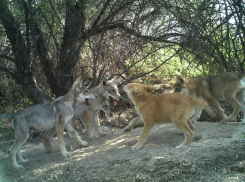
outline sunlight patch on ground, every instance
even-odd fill
[[[122,140],[119,140],[115,142],[110,144],[111,145],[115,145],[124,141],[126,140],[124,139],[120,139]]]
[[[45,165],[36,169],[33,169],[32,172],[33,180],[38,181],[40,175],[41,176],[42,176],[49,173],[49,174],[46,179],[54,179],[58,181],[59,176],[63,173],[61,169],[65,166],[67,165],[68,161],[67,161],[63,159],[60,159],[64,161],[59,161],[59,163],[54,163],[47,165]],[[52,171],[54,172],[50,174],[50,171]]]
[[[164,157],[157,157],[159,156],[155,157],[154,156],[153,160],[158,160],[166,158]]]

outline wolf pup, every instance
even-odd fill
[[[129,98],[133,103],[137,112],[141,119],[144,123],[144,127],[138,142],[130,149],[137,150],[142,147],[151,129],[155,124],[164,123],[168,123],[173,122],[177,128],[183,132],[185,136],[185,140],[176,148],[186,145],[191,142],[194,136],[194,127],[190,121],[190,115],[195,106],[202,107],[208,112],[210,116],[215,117],[216,115],[206,102],[198,99],[189,97],[183,94],[177,93],[170,93],[155,95],[151,94],[155,87],[144,85],[137,83],[131,83],[123,87],[123,89],[127,94]],[[138,123],[138,120],[132,120],[132,122]],[[134,123],[129,123],[130,127],[134,125]],[[123,131],[128,131],[127,129]]]
[[[100,109],[98,110],[99,118],[103,120],[104,121],[108,120],[107,119],[106,115],[111,116],[113,115],[110,108],[110,104],[106,99],[101,105]]]
[[[106,100],[110,102],[114,105],[117,105],[117,102],[122,99],[121,95],[118,91],[117,83],[118,79],[118,76],[116,76],[111,80],[103,79],[100,85],[97,86],[91,89],[90,90],[95,93],[98,97],[96,99],[92,100],[91,99],[91,104],[89,106],[79,105],[78,106],[74,113],[74,115],[71,121],[73,127],[75,126],[75,122],[78,118],[82,117],[83,120],[88,134],[90,138],[90,139],[94,140],[94,139],[98,138],[98,136],[93,134],[92,128],[93,120],[99,133],[103,135],[106,134],[101,130],[100,126],[100,122],[98,122],[98,115],[96,111],[100,108],[102,103]]]
[[[93,92],[86,90],[82,89],[82,81],[79,77],[74,83],[71,88],[68,92],[61,100],[52,102],[50,103],[34,105],[24,109],[16,113],[2,114],[0,115],[0,119],[7,117],[13,118],[11,122],[12,126],[15,131],[15,141],[11,148],[10,148],[8,152],[12,166],[16,169],[23,167],[22,165],[17,164],[16,157],[22,162],[27,162],[29,159],[23,159],[21,153],[20,153],[22,145],[25,143],[29,136],[29,131],[32,130],[39,132],[43,132],[54,128],[57,133],[58,138],[59,142],[59,148],[62,155],[64,157],[70,156],[72,153],[66,151],[63,133],[65,127],[69,122],[72,117],[77,104],[89,104],[89,99],[95,99],[97,96]],[[77,141],[83,146],[87,146],[87,142],[82,140],[74,129],[70,127],[70,129],[76,136]],[[53,149],[51,145],[48,147]]]
[[[106,115],[111,117],[113,115],[110,108],[110,104],[106,99],[101,105],[101,106],[96,112],[95,110],[94,120],[95,126],[97,130],[98,131],[102,131],[100,130],[102,129],[97,127],[101,125],[100,124],[96,122],[100,122],[99,121],[97,116],[99,116],[100,119],[104,121],[108,120],[107,119]]]
[[[95,112],[94,118],[95,126],[98,132],[100,130],[96,127],[99,125],[101,125],[96,123],[97,122],[99,122],[97,118],[97,115],[100,116],[98,117],[104,121],[108,120],[107,119],[106,115],[111,116],[113,115],[110,108],[110,104],[106,99],[101,105]],[[81,133],[86,133],[86,129],[85,129],[81,131],[83,132]],[[72,139],[74,137],[69,133],[69,135]],[[87,124],[85,123],[84,123],[85,125]],[[84,127],[87,128],[87,127],[88,126]]]
[[[198,98],[204,100],[210,104],[222,118],[221,122],[225,123],[225,122],[234,120],[234,119],[242,108],[244,113],[245,109],[244,98],[245,97],[244,93],[245,87],[245,74],[241,74],[237,73],[228,72],[226,73],[222,73],[215,76],[210,76],[198,78],[184,79],[179,76],[176,76],[175,91],[177,91],[192,97]],[[232,105],[233,109],[233,112],[228,118],[224,113],[223,109],[220,106],[218,101],[226,101]],[[199,119],[202,111],[201,108],[196,108],[196,109],[193,121]],[[243,117],[243,122],[245,122],[245,117]]]

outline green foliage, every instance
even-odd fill
[[[20,85],[16,84],[14,80],[7,78],[9,77],[4,76],[1,80],[0,78],[0,95],[1,93],[0,101],[0,105],[1,113],[8,112],[16,112],[20,110],[33,104],[31,100],[23,93]]]
[[[7,76],[3,76],[0,80],[0,113],[9,113],[16,112],[32,104],[32,102],[25,95],[22,91],[21,87],[15,83],[11,78],[10,80]],[[14,131],[11,126],[10,121],[10,119],[4,119],[0,121],[0,138],[4,139],[5,141],[9,141],[9,139],[13,139],[14,137]]]

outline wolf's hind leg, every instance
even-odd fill
[[[25,134],[18,132],[20,131],[16,131],[15,137],[15,141],[11,148],[9,149],[8,153],[12,166],[16,169],[23,168],[23,166],[18,164],[16,160],[16,157],[22,161],[20,162],[27,162],[27,160],[23,159],[20,152],[22,145],[25,143],[29,136],[29,131],[26,130],[24,133]]]
[[[21,145],[18,150],[17,153],[17,159],[23,163],[25,163],[29,161],[29,159],[24,159],[22,156],[20,150],[21,152],[22,145]]]

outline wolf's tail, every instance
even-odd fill
[[[4,114],[0,114],[0,120],[7,118],[11,118],[16,114],[14,113],[2,113]]]
[[[212,118],[218,117],[217,116],[215,112],[214,112],[212,108],[208,105],[208,103],[202,100],[195,98],[191,98],[192,101],[194,106],[200,107],[205,109]]]

